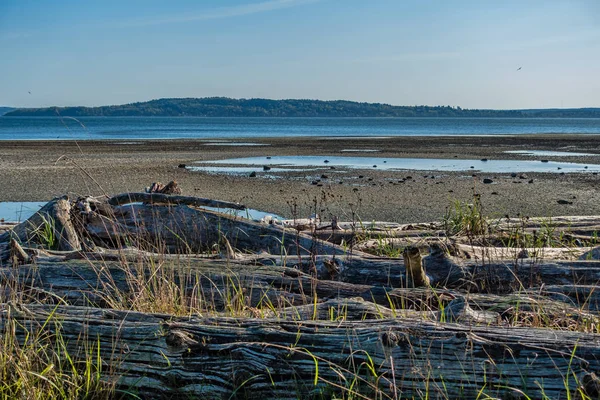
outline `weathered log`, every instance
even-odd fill
[[[256,307],[267,301],[278,306],[309,304],[315,296],[319,301],[338,297],[362,297],[370,300],[374,295],[385,305],[385,290],[370,294],[371,286],[331,281],[318,281],[308,274],[303,273],[294,268],[232,263],[226,260],[201,261],[197,260],[172,260],[165,265],[158,260],[147,264],[143,261],[128,263],[110,261],[70,261],[58,263],[43,263],[22,266],[18,269],[10,268],[0,268],[1,283],[18,283],[6,286],[22,288],[22,294],[45,298],[48,293],[74,304],[96,305],[105,307],[116,299],[124,300],[123,307],[130,307],[129,300],[146,291],[155,280],[169,280],[183,296],[193,296],[196,300],[203,301],[207,309],[223,311],[234,293],[244,293],[243,306]],[[156,265],[161,274],[146,265]]]
[[[502,247],[480,246],[461,244],[457,243],[453,245],[456,250],[460,251],[462,255],[475,260],[506,260],[524,258],[534,258],[540,260],[579,260],[594,259],[589,253],[594,248],[589,247]]]
[[[141,202],[152,204],[180,204],[198,207],[207,206],[205,207],[228,208],[239,210],[243,210],[247,207],[238,203],[227,202],[218,200],[208,199],[195,197],[175,195],[171,195],[159,193],[149,193],[133,192],[131,193],[125,193],[114,196],[108,199],[108,203],[113,206],[123,205],[132,203]]]
[[[493,232],[486,233],[485,237],[490,241],[496,237],[500,238],[515,232],[531,234],[535,232],[539,235],[553,234],[565,238],[577,238],[583,240],[595,240],[600,232],[600,216],[557,216],[555,217],[539,217],[503,218],[489,221],[489,225],[493,228]],[[352,222],[338,222],[340,229],[337,234],[352,233],[356,236],[377,237],[371,244],[387,239],[399,239],[425,237],[442,237],[446,236],[443,222],[418,223],[414,224],[400,224],[389,222],[360,223]],[[327,226],[328,222],[322,221],[317,227],[317,231]],[[295,220],[287,220],[282,222],[294,226]],[[362,244],[358,245],[368,248],[370,244]],[[319,234],[325,235],[329,232],[325,231]]]
[[[440,229],[438,223],[410,224],[402,224],[387,222],[372,222],[367,224],[346,222],[338,222],[335,229],[331,228],[331,223],[321,223],[316,225],[312,225],[302,220],[285,220],[281,222],[286,226],[290,226],[305,233],[309,233],[313,236],[338,244],[343,242],[352,246],[356,250],[369,252],[369,248],[377,248],[384,241],[392,245],[397,242],[400,243],[413,243],[424,237],[424,235],[439,238],[445,236],[445,232]],[[405,244],[398,247],[403,248]]]
[[[522,293],[542,296],[545,298],[551,299],[578,307],[583,310],[585,310],[599,314],[600,312],[600,290],[598,290],[598,285],[546,285],[536,288],[530,288],[522,291]]]
[[[426,248],[438,242],[445,244],[449,249],[453,253],[467,259],[494,261],[501,260],[508,260],[522,258],[535,258],[541,260],[587,260],[600,258],[600,252],[597,247],[584,246],[558,247],[490,246],[486,246],[462,243],[456,238],[442,240],[438,237],[408,236],[372,239],[356,244],[353,249],[372,254],[377,254],[383,251],[401,251],[410,246],[415,246],[421,248]]]
[[[309,236],[292,229],[262,224],[226,214],[180,205],[134,204],[114,207],[94,199],[93,207],[83,205],[75,214],[81,238],[89,248],[88,242],[103,247],[119,248],[132,243],[139,247],[143,247],[152,251],[178,253],[195,253],[212,250],[217,246],[228,245],[247,251],[267,251],[271,253],[290,255],[347,254],[347,249]],[[49,203],[27,221],[16,226],[10,231],[0,236],[0,244],[7,243],[11,236],[32,247],[48,247],[40,238],[40,229],[57,221],[53,232],[58,238],[58,250],[81,249],[78,237],[68,216],[68,210],[63,208],[69,205],[68,199],[56,199]],[[153,193],[131,193],[113,197],[109,201],[114,204],[136,201],[156,201],[162,203],[210,204],[238,208],[242,206],[216,201],[178,196],[171,196]],[[8,258],[8,254],[4,251],[0,255],[4,261]]]
[[[495,225],[499,230],[510,231],[516,228],[528,230],[541,230],[545,229],[567,231],[578,233],[590,234],[594,232],[600,232],[600,216],[555,216],[551,217],[538,217],[506,218],[499,219]]]
[[[507,293],[517,289],[522,290],[547,285],[596,285],[600,280],[600,263],[596,261],[541,261],[533,259],[508,260],[503,262],[485,263],[470,261],[464,262],[435,251],[422,260],[433,287],[465,288],[472,292]],[[335,256],[289,256],[258,254],[235,259],[225,259],[222,265],[240,263],[271,265],[279,272],[282,266],[292,267],[321,279],[341,281],[354,284],[387,287],[402,287],[405,273],[403,260],[378,257],[365,258],[357,255]],[[28,253],[38,259],[38,263],[58,262],[69,259],[126,260],[133,262],[144,262],[148,257],[163,261],[184,259],[188,256],[161,256],[133,249],[123,249],[95,253],[83,252],[60,253],[50,252],[45,255]],[[334,264],[337,272],[335,276],[331,276],[329,265]],[[208,257],[193,256],[197,259],[212,258]]]
[[[17,322],[15,330],[21,342],[28,333],[42,328],[59,333],[75,363],[91,349],[98,352],[106,370],[114,373],[119,389],[134,389],[141,396],[221,398],[240,397],[251,399],[275,399],[318,398],[356,394],[366,398],[383,397],[421,398],[426,393],[428,398],[475,398],[484,394],[492,398],[508,398],[516,393],[525,393],[531,398],[566,398],[569,390],[572,397],[579,388],[576,383],[600,369],[600,336],[585,334],[534,329],[480,327],[421,320],[366,320],[358,322],[290,321],[271,319],[194,318],[182,319],[166,315],[58,306],[12,306],[3,304],[0,329],[4,330],[9,318]]]
[[[424,312],[439,312],[438,317],[444,317],[449,322],[448,315],[453,314],[459,315],[464,306],[457,307],[458,303],[463,302],[470,310],[465,310],[467,319],[474,323],[499,324],[505,326],[544,326],[557,329],[584,329],[588,331],[595,331],[600,325],[600,311],[596,295],[595,300],[589,298],[579,299],[559,294],[557,290],[547,291],[545,287],[524,291],[517,291],[502,295],[471,293],[466,293],[454,290],[436,290],[428,288],[395,288],[387,292],[388,304],[397,310],[404,309],[412,309]],[[561,288],[566,293],[570,292],[585,291],[586,287],[571,286]],[[450,314],[447,309],[453,302],[453,310]],[[480,314],[473,318],[473,312]]]
[[[548,320],[559,321],[555,327],[574,326],[585,321],[589,324],[596,323],[599,312],[598,296],[591,287],[562,287],[564,296],[555,289],[533,289],[500,296],[474,293],[467,294],[445,289],[417,288],[406,289],[375,285],[356,284],[327,280],[317,280],[310,275],[290,267],[260,264],[260,260],[240,262],[235,261],[183,258],[178,260],[142,259],[130,261],[72,261],[57,263],[40,262],[36,265],[24,265],[17,268],[0,268],[0,283],[7,288],[18,288],[23,298],[66,302],[70,304],[128,308],[136,307],[136,298],[161,296],[165,290],[187,303],[201,305],[188,307],[212,312],[225,312],[233,308],[241,314],[247,314],[256,309],[284,308],[288,306],[311,308],[319,303],[336,299],[361,298],[387,308],[432,312],[440,310],[457,297],[465,297],[472,308],[478,312],[490,311],[501,315],[505,323],[514,323],[541,315]],[[578,293],[587,290],[592,293],[586,297],[568,296],[568,291]],[[166,310],[170,305],[157,303],[151,307]]]
[[[114,207],[114,218],[109,218],[98,214],[90,215],[85,226],[86,231],[94,238],[98,245],[107,244],[117,247],[123,243],[133,241],[139,247],[148,247],[153,250],[184,253],[195,253],[213,249],[215,245],[223,244],[225,238],[234,248],[256,252],[265,251],[272,254],[282,254],[290,256],[312,254],[343,255],[349,253],[346,248],[316,239],[292,229],[263,224],[245,219],[221,213],[200,209],[194,209],[183,205],[167,206],[133,204]],[[370,257],[360,252],[355,253]]]

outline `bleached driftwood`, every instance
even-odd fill
[[[91,352],[99,355],[104,365],[109,364],[116,375],[118,388],[132,390],[142,396],[225,398],[236,396],[252,399],[276,398],[280,399],[319,398],[340,395],[351,387],[365,397],[421,397],[427,392],[429,398],[475,398],[483,393],[493,398],[506,398],[523,391],[531,398],[566,398],[566,390],[571,389],[571,397],[579,388],[577,383],[590,381],[591,373],[600,370],[600,336],[572,332],[531,329],[482,327],[408,319],[367,320],[354,322],[326,321],[293,321],[273,319],[198,318],[184,319],[166,315],[59,306],[25,306],[2,304],[1,309],[0,330],[5,330],[9,319],[17,322],[16,331],[22,342],[27,333],[41,329],[59,332],[69,354],[77,361]],[[591,386],[581,390],[594,390]]]

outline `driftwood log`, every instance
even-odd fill
[[[476,309],[494,311],[506,316],[515,314],[511,309],[526,312],[536,310],[566,318],[586,317],[587,313],[600,314],[600,295],[594,285],[558,285],[524,289],[501,295],[482,293],[465,293],[455,289],[403,288],[396,285],[354,283],[319,279],[292,266],[266,265],[260,260],[239,262],[230,260],[202,259],[178,259],[166,260],[141,258],[133,261],[79,260],[64,260],[59,262],[39,261],[35,264],[22,265],[17,268],[0,268],[0,283],[5,289],[4,297],[8,298],[12,287],[20,288],[20,295],[36,300],[53,301],[57,299],[71,304],[106,307],[131,307],[131,300],[140,292],[147,290],[146,286],[152,284],[152,278],[168,279],[179,293],[210,305],[212,311],[224,311],[233,293],[243,293],[240,303],[245,307],[260,307],[268,303],[278,307],[299,306],[340,298],[361,298],[381,306],[397,309],[436,310],[458,297],[465,296]],[[122,303],[115,303],[114,299],[121,299]]]
[[[119,378],[118,387],[145,397],[183,398],[188,397],[214,398],[285,399],[333,397],[352,387],[364,398],[476,398],[484,394],[492,398],[513,398],[522,392],[531,398],[567,398],[567,391],[571,397],[594,371],[600,371],[600,340],[598,336],[541,329],[498,328],[480,327],[406,319],[367,320],[358,322],[289,321],[272,319],[193,318],[184,320],[165,315],[74,307],[22,306],[3,304],[0,328],[5,330],[8,312],[18,324],[17,330],[24,341],[27,333],[43,328],[61,334],[70,354],[83,356],[95,344],[104,363],[109,363]],[[46,323],[52,313],[54,323]]]
[[[71,202],[65,197],[50,202],[25,222],[0,235],[0,261],[9,259],[8,244],[11,238],[32,247],[48,245],[48,235],[59,242],[53,245],[55,250],[78,250],[82,248],[80,237],[88,249],[97,246],[112,248],[121,248],[131,244],[158,252],[183,253],[196,253],[214,250],[216,246],[231,246],[242,250],[291,256],[327,254],[331,255],[346,254],[348,249],[317,239],[293,229],[263,224],[227,214],[195,208],[189,206],[229,207],[239,209],[239,205],[211,200],[151,193],[127,193],[108,199],[81,199]],[[147,200],[147,204],[122,204]],[[45,233],[48,228],[52,235]]]

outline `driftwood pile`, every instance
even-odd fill
[[[156,188],[148,193],[127,193],[108,198],[55,198],[24,223],[6,228],[0,236],[1,317],[0,330],[4,331],[9,317],[17,321],[23,341],[28,333],[40,329],[60,331],[74,358],[95,342],[118,387],[143,397],[188,398],[326,398],[335,397],[380,398],[568,398],[598,398],[600,363],[600,304],[597,285],[600,280],[599,250],[593,246],[594,231],[600,230],[600,217],[554,218],[554,230],[579,241],[579,248],[522,247],[515,249],[487,246],[481,238],[450,238],[435,224],[410,225],[372,224],[367,230],[345,222],[269,224],[201,208],[210,207],[244,210],[239,204],[161,193]],[[141,288],[160,274],[184,297],[177,301],[205,310],[186,317],[172,315],[156,303],[149,312],[137,312]],[[504,221],[496,232],[507,232],[518,223],[522,233],[540,232],[540,220]],[[402,257],[393,258],[369,254],[380,243],[405,249]],[[487,244],[499,239],[490,234]]]

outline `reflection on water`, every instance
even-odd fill
[[[454,159],[400,158],[366,157],[336,156],[271,156],[270,158],[262,157],[253,157],[197,162],[197,170],[208,170],[212,172],[231,173],[231,168],[244,168],[245,172],[259,171],[266,166],[271,168],[269,172],[285,171],[286,168],[293,168],[336,167],[385,170],[413,170],[436,171],[467,171],[467,170],[492,173],[533,172],[600,172],[600,165],[564,162],[524,160],[474,160]]]

